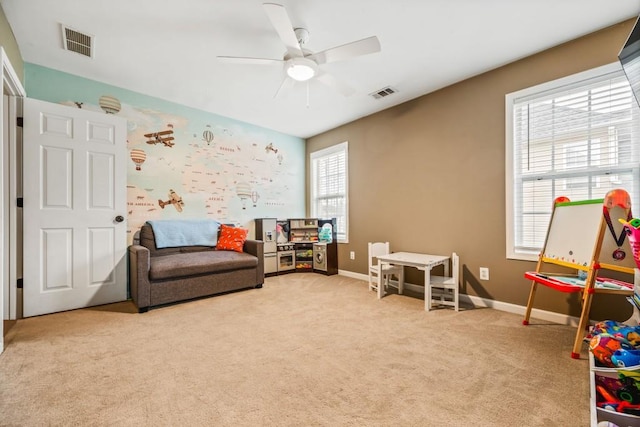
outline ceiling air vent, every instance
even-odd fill
[[[62,24],[63,44],[64,49],[70,51],[75,52],[88,57],[93,57],[93,39],[91,35],[84,34],[68,27]]]
[[[397,90],[389,86],[386,87],[379,90],[369,94],[371,96],[376,99],[381,99],[397,92]]]

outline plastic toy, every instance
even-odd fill
[[[613,402],[602,402],[597,404],[598,407],[609,410],[627,414],[636,415],[640,415],[640,405],[630,403],[626,401],[615,401]]]
[[[640,381],[640,372],[632,371],[625,371],[619,370],[618,375],[619,379],[623,386],[619,389],[615,391],[619,399],[630,403],[636,405],[640,404]]]
[[[611,209],[615,206],[618,206],[624,209],[629,209],[631,206],[631,200],[630,196],[626,190],[622,189],[615,189],[608,192],[605,196],[604,200],[604,204],[605,208]]]
[[[640,350],[633,350],[619,349],[614,352],[611,356],[611,361],[614,366],[621,367],[629,367],[634,366],[640,364]]]
[[[603,409],[618,412],[636,415],[640,414],[640,405],[636,404],[629,400],[625,400],[622,396],[631,399],[631,395],[633,391],[630,394],[623,389],[616,391],[620,398],[616,398],[611,392],[601,385],[596,385],[597,394],[603,399],[598,399],[597,406]],[[630,387],[634,389],[636,387]]]
[[[604,386],[600,385],[596,385],[596,389],[599,394],[601,395],[604,400],[602,403],[604,405],[608,403],[614,402],[618,402],[618,399],[605,388]]]

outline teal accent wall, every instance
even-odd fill
[[[127,148],[129,155],[127,170],[128,231],[130,242],[133,234],[146,220],[177,218],[211,218],[223,223],[233,223],[253,230],[253,218],[286,218],[305,217],[305,143],[303,139],[203,111],[25,62],[25,84],[28,97],[104,113],[106,95],[115,106],[116,114],[125,117],[128,123]]]

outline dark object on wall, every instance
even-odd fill
[[[635,97],[637,103],[640,105],[640,28],[639,17],[635,23],[633,29],[626,42],[619,54],[618,57]]]

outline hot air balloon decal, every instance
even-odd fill
[[[104,95],[99,98],[99,104],[102,109],[108,114],[115,114],[119,112],[121,108],[121,104],[119,100],[112,96]]]
[[[251,188],[249,184],[242,182],[243,183],[238,183],[236,189],[236,193],[241,200],[243,208],[244,209],[246,209],[246,200],[250,198],[251,198],[252,194]]]
[[[140,149],[132,149],[130,153],[130,156],[133,162],[135,163],[137,172],[138,171],[140,171],[142,163],[146,160],[146,152]]]
[[[209,144],[214,140],[214,136],[213,132],[209,130],[205,130],[203,133],[203,140],[207,142],[207,145],[211,145]]]
[[[259,195],[257,191],[252,191],[251,194],[251,199],[253,203],[253,207],[256,207],[257,202],[259,198]]]

